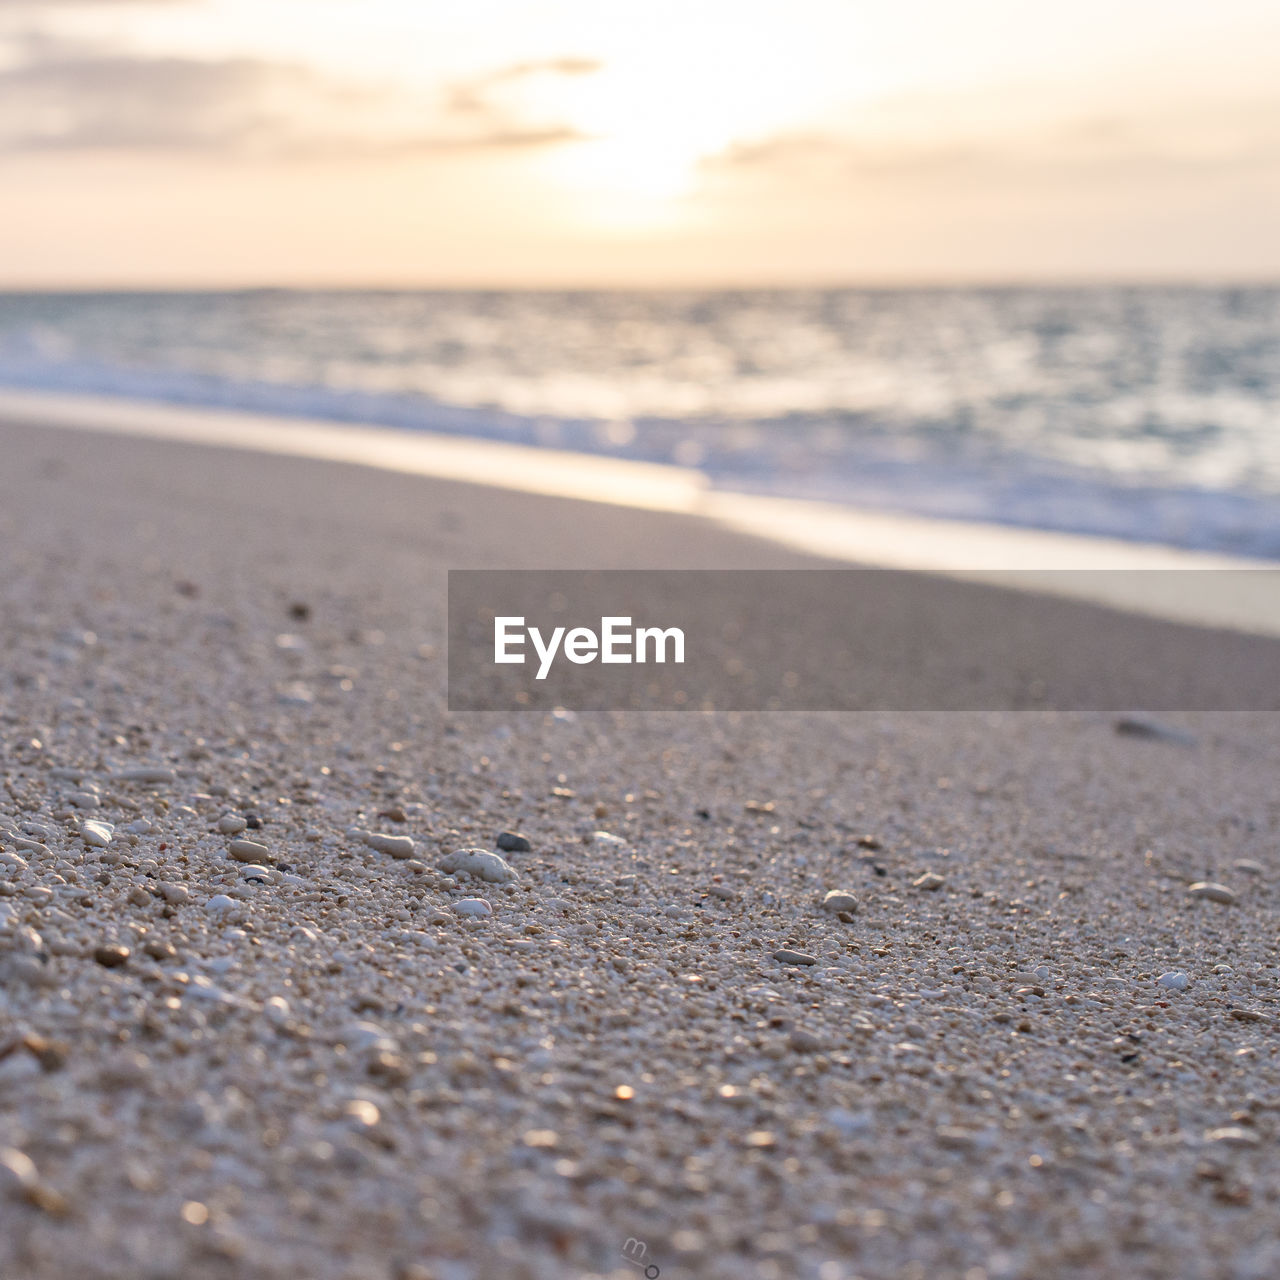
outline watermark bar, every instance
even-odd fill
[[[449,575],[449,707],[458,711],[527,709],[757,711],[1034,710],[1280,710],[1280,570],[1062,571],[1004,575],[1001,585],[896,570],[833,570],[451,571]],[[1272,620],[1274,635],[1175,622],[1116,607],[1117,601],[1195,600],[1208,591],[1248,602],[1250,617]]]

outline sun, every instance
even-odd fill
[[[764,54],[743,58],[725,47],[723,31],[702,31],[689,27],[683,44],[635,42],[602,58],[598,72],[545,88],[557,94],[558,102],[544,101],[543,107],[558,114],[580,137],[545,154],[540,165],[546,177],[563,190],[579,220],[621,226],[655,226],[689,219],[705,161],[721,153],[738,140],[783,129],[807,97],[793,67],[781,62],[762,72]]]

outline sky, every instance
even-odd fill
[[[1260,0],[644,0],[0,0],[0,287],[753,285],[1105,279],[1280,280],[1280,3]]]

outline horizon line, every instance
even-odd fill
[[[946,289],[1196,288],[1212,289],[1231,288],[1280,289],[1280,271],[1272,274],[1245,277],[1228,274],[1205,273],[1130,275],[1095,274],[998,276],[874,277],[829,279],[668,281],[536,282],[525,281],[427,282],[276,282],[74,283],[25,283],[0,281],[0,296],[31,295],[125,295],[296,293],[617,293],[852,291],[902,291]]]

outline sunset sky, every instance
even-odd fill
[[[0,0],[0,286],[339,284],[422,285],[736,284],[1095,278],[1280,278],[1280,6],[1273,0],[778,0],[82,0]]]

